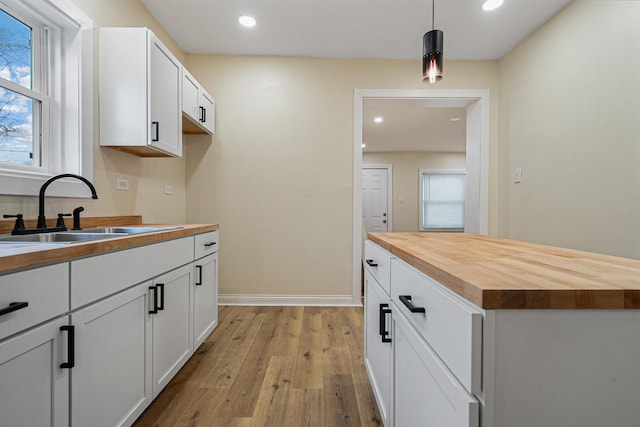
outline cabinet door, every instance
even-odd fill
[[[150,136],[149,140],[150,145],[174,155],[182,156],[182,135],[181,108],[182,104],[181,89],[181,65],[160,43],[154,35],[150,34],[150,107]]]
[[[200,87],[198,83],[185,68],[183,71],[182,104],[182,111],[194,121],[198,122],[200,116],[199,103],[199,89]]]
[[[50,426],[63,427],[69,425],[68,401],[69,385],[69,370],[59,368],[60,364],[66,361],[67,353],[66,348],[67,338],[59,328],[67,323],[69,319],[65,316],[14,338],[0,343],[0,426]]]
[[[215,133],[215,101],[208,93],[201,89],[199,96],[200,116],[199,121],[204,128],[211,133]]]
[[[364,350],[365,364],[384,425],[390,427],[390,417],[392,382],[392,348],[390,332],[391,324],[390,303],[389,298],[368,270],[365,270],[365,346]]]
[[[447,369],[432,350],[418,335],[401,313],[394,307],[393,323],[395,392],[394,397],[394,420],[396,426],[453,427],[477,427],[479,423],[479,403],[472,395],[468,394],[464,388]]]
[[[216,253],[195,261],[195,267],[194,290],[194,350],[197,349],[218,324],[218,274],[217,270],[218,260],[218,254]]]
[[[132,424],[152,400],[151,373],[151,327],[149,313],[148,288],[152,283],[148,282],[75,312],[71,317],[76,330],[76,364],[72,377],[71,400],[73,426],[111,427]]]
[[[190,311],[191,299],[191,287],[193,271],[192,265],[187,265],[157,278],[154,280],[152,293],[157,293],[157,313],[152,314],[153,332],[153,365],[152,369],[153,383],[153,393],[154,399],[190,357],[192,353],[192,336]]]

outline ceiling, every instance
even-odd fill
[[[422,59],[422,35],[431,29],[431,2],[426,0],[140,0],[186,53],[202,54],[261,55],[347,58]],[[567,5],[572,0],[505,0],[500,8],[490,12],[482,11],[483,0],[435,0],[435,27],[444,31],[444,60],[495,60],[500,58]],[[420,100],[374,100],[366,99],[363,108],[363,135],[367,151],[465,151],[465,109],[435,108]],[[257,25],[252,28],[243,28],[236,19],[244,13],[256,17]],[[385,118],[379,126],[372,121],[377,114]],[[451,117],[461,117],[458,122],[450,122]]]
[[[427,99],[388,99],[364,99],[363,104],[363,142],[367,145],[362,151],[371,152],[394,151],[465,152],[466,142],[466,108],[434,108]],[[383,121],[379,123],[374,122],[376,117],[382,117]]]
[[[186,53],[206,54],[308,56],[317,57],[348,58],[419,59],[422,54],[422,35],[431,28],[431,2],[426,0],[158,0],[140,0]],[[486,60],[498,59],[511,50],[529,34],[566,6],[572,0],[506,0],[500,8],[486,13],[481,7],[484,0],[435,0],[435,27],[444,31],[445,59]],[[257,19],[257,25],[250,29],[240,26],[236,18],[246,13]]]

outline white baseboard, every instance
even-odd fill
[[[362,306],[360,299],[354,301],[352,295],[285,295],[239,294],[219,294],[219,305],[267,306]]]

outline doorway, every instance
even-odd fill
[[[362,219],[366,232],[388,232],[392,231],[392,205],[391,201],[393,197],[392,192],[392,165],[362,165]]]
[[[352,299],[355,304],[360,302],[361,265],[362,217],[362,152],[363,102],[367,99],[423,99],[435,108],[448,107],[465,108],[467,117],[466,130],[466,177],[465,231],[482,234],[488,233],[489,119],[489,90],[403,90],[355,89],[354,94],[354,156],[353,199],[353,285]]]

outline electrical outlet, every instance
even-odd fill
[[[168,184],[165,184],[164,189],[164,194],[169,195],[170,195],[174,192],[173,191],[172,185]]]
[[[129,189],[129,181],[126,179],[121,178],[117,178],[116,181],[116,188],[117,190],[121,190],[128,191]]]

